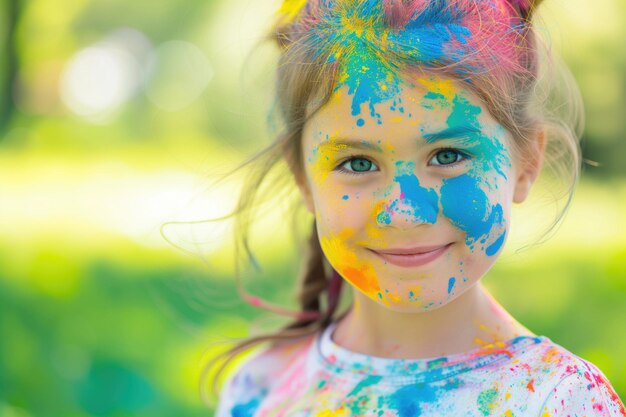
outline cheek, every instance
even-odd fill
[[[498,252],[504,241],[506,230],[505,210],[508,211],[507,194],[498,183],[494,188],[485,186],[480,178],[476,178],[469,175],[462,175],[457,177],[444,180],[441,189],[441,202],[443,215],[450,219],[452,224],[466,233],[466,244],[473,250],[477,247],[489,256],[493,255]]]
[[[321,222],[317,224],[318,232],[321,247],[324,254],[331,265],[342,277],[369,297],[375,300],[381,293],[378,277],[371,263],[359,257],[358,252],[356,252],[354,243],[360,229],[350,227],[342,220],[334,224]]]
[[[338,233],[342,229],[349,228],[357,230],[363,228],[364,224],[369,221],[371,216],[370,212],[372,203],[370,198],[364,197],[364,193],[349,190],[344,187],[338,187],[327,183],[320,187],[317,187],[313,195],[316,220],[324,232]]]

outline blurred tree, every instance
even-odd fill
[[[13,90],[19,71],[19,62],[17,50],[16,30],[23,8],[22,0],[4,0],[5,11],[4,18],[5,33],[2,42],[2,61],[4,65],[4,69],[0,74],[0,140],[1,142],[7,129],[15,109],[15,103],[13,95]]]

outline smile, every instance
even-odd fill
[[[376,250],[367,248],[372,252],[387,262],[402,267],[415,267],[424,265],[435,260],[445,253],[452,244],[452,243],[444,245],[430,246],[426,246],[411,248],[391,248]]]

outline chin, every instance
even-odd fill
[[[455,280],[452,286],[448,286],[448,279],[435,278],[429,282],[429,280],[398,281],[382,283],[380,294],[375,296],[369,295],[362,291],[361,292],[378,305],[388,310],[403,313],[424,313],[436,310],[445,306],[453,302],[479,280],[461,279],[459,283]],[[435,277],[449,276],[449,274],[437,274],[429,273],[430,277]],[[390,288],[398,288],[395,290],[390,290]]]

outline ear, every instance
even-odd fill
[[[312,195],[307,181],[305,172],[303,167],[297,165],[294,161],[293,157],[284,152],[283,155],[288,164],[289,168],[298,188],[304,203],[308,211],[312,214],[314,214],[314,207]]]
[[[513,197],[513,202],[520,203],[526,200],[531,188],[539,174],[543,161],[546,143],[544,130],[540,129],[532,140],[521,159],[516,175],[516,182]]]

